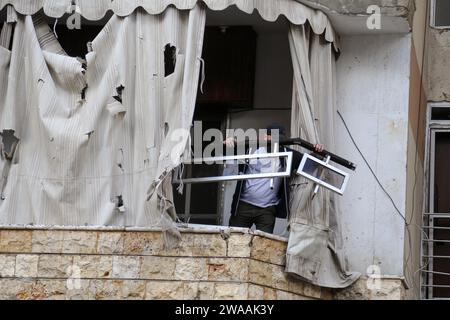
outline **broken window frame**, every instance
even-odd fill
[[[225,175],[197,178],[179,178],[180,175],[179,168],[175,169],[173,183],[177,184],[181,183],[185,184],[206,183],[233,181],[255,179],[273,178],[284,177],[289,177],[291,174],[293,152],[277,152],[275,153],[256,154],[240,155],[226,156],[202,158],[197,158],[190,161],[186,161],[182,162],[185,164],[216,163],[223,163],[224,167],[230,161],[246,161],[254,159],[273,158],[286,158],[286,164],[283,171],[252,174],[239,174],[223,176]]]
[[[439,29],[450,29],[450,17],[449,15],[449,20],[448,25],[436,25],[436,15],[437,5],[436,0],[431,0],[430,3],[430,25],[432,28]],[[450,13],[448,14],[450,15]]]
[[[347,186],[349,178],[349,174],[329,164],[329,158],[327,161],[323,161],[309,154],[305,153],[297,170],[297,174],[298,174],[312,181],[316,184],[328,189],[341,195],[343,195]],[[304,171],[304,168],[308,160],[312,161],[327,169],[344,177],[344,180],[340,188],[339,188],[328,183],[323,180],[311,175]]]

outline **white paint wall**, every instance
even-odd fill
[[[411,35],[363,35],[361,36],[343,36],[342,41],[342,54],[337,64],[337,104],[361,150],[402,213],[405,213],[409,88]],[[342,214],[343,236],[350,269],[365,273],[368,266],[375,264],[380,266],[382,275],[403,275],[404,222],[395,210],[391,202],[378,185],[350,140],[341,121],[336,116],[336,152],[342,156],[356,162],[358,166],[356,173],[352,175],[346,193],[342,199]]]

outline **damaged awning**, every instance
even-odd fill
[[[272,0],[268,1],[264,0],[130,0],[126,1],[114,0],[37,0],[33,1],[25,0],[0,0],[0,9],[9,4],[13,5],[16,11],[24,15],[31,15],[42,9],[47,16],[55,18],[59,18],[67,13],[78,12],[85,18],[89,20],[100,20],[106,15],[108,11],[112,11],[115,15],[123,17],[129,15],[134,12],[136,8],[141,7],[148,13],[153,15],[162,13],[169,6],[174,6],[180,10],[191,10],[198,3],[202,2],[206,4],[209,9],[216,11],[223,10],[234,5],[240,10],[248,14],[252,13],[256,10],[264,20],[271,22],[277,20],[279,16],[285,16],[293,25],[302,25],[308,22],[315,33],[320,35],[324,34],[325,38],[328,42],[334,42],[337,49],[338,38],[327,16],[321,11],[313,9],[294,0]]]

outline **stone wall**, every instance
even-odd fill
[[[334,299],[358,299],[371,298],[364,287],[364,280],[350,289],[337,291],[316,287],[304,282],[287,278],[283,271],[286,241],[278,237],[226,228],[212,230],[184,230],[182,244],[178,249],[164,250],[161,235],[158,231],[130,229],[123,230],[105,229],[23,229],[0,228],[0,299],[210,299]],[[398,298],[392,294],[388,298]],[[388,296],[379,295],[382,299]]]

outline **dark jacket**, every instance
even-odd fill
[[[276,218],[285,218],[289,217],[289,178],[284,177],[279,192],[280,203],[276,207]],[[302,153],[286,147],[280,148],[280,152],[293,152],[292,164],[291,169],[291,176],[295,173],[301,162],[303,155]],[[239,180],[237,184],[233,199],[231,210],[231,215],[236,215],[237,209],[244,184],[244,180]],[[239,164],[239,173],[241,174],[246,172],[248,165],[247,163],[245,164]]]

